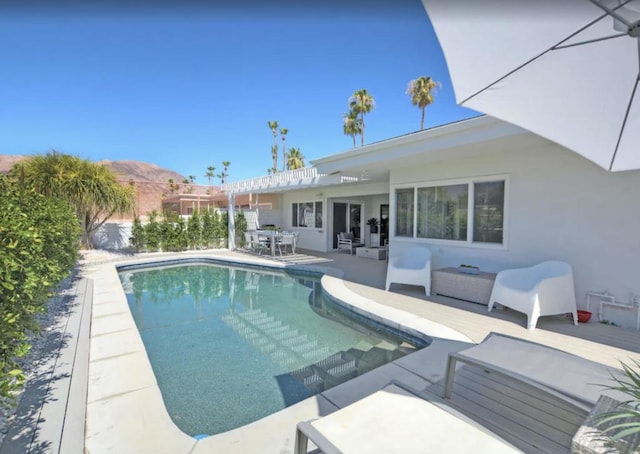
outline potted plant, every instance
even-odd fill
[[[465,264],[461,264],[458,268],[458,272],[465,274],[472,274],[476,275],[480,273],[480,271],[479,267],[471,265]]]
[[[378,233],[378,227],[379,223],[377,218],[373,217],[367,220],[367,225],[371,226],[370,227],[370,232],[373,233]]]

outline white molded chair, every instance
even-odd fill
[[[559,261],[546,261],[527,268],[503,270],[497,274],[488,306],[490,312],[496,302],[517,311],[525,313],[528,317],[527,328],[534,329],[540,316],[572,313],[574,324],[578,325],[577,310],[572,269],[569,264]]]
[[[413,246],[404,250],[401,254],[396,256],[391,255],[388,262],[385,289],[389,290],[391,283],[397,283],[424,286],[426,296],[430,296],[431,284],[431,252],[428,248],[421,246]]]

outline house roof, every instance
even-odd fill
[[[530,144],[537,144],[548,141],[519,127],[490,116],[482,115],[477,117],[451,123],[369,144],[355,149],[326,156],[311,161],[312,167],[285,172],[223,185],[221,190],[235,194],[286,191],[296,189],[361,182],[388,181],[390,169],[409,165],[424,164],[445,160],[473,156],[505,150],[521,149]]]
[[[389,180],[389,168],[406,166],[479,155],[504,150],[513,149],[516,140],[519,149],[529,141],[539,143],[546,140],[532,134],[521,128],[486,115],[447,124],[366,145],[362,147],[310,161],[319,172],[349,176],[359,176],[372,181]]]

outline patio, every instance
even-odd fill
[[[330,413],[382,388],[393,378],[437,395],[442,395],[442,378],[448,352],[466,347],[470,343],[437,338],[432,346],[247,426],[216,436],[197,441],[183,434],[171,423],[157,392],[153,376],[141,381],[145,373],[131,373],[131,363],[127,367],[128,373],[118,377],[117,369],[107,367],[109,362],[129,361],[143,353],[131,336],[136,333],[122,324],[126,314],[114,305],[122,293],[113,287],[113,262],[133,259],[154,260],[172,256],[189,257],[196,255],[227,258],[232,260],[269,263],[272,259],[227,251],[206,251],[201,253],[143,254],[139,256],[102,257],[84,264],[82,274],[94,282],[89,388],[98,386],[100,397],[89,392],[85,447],[93,452],[119,451],[123,452],[292,452],[296,422]],[[452,328],[477,344],[490,332],[498,332],[544,344],[617,368],[620,360],[640,359],[640,332],[593,322],[574,326],[569,319],[559,316],[541,318],[536,330],[527,331],[524,315],[510,310],[499,310],[488,313],[486,306],[442,297],[425,298],[422,288],[397,285],[392,293],[383,290],[387,262],[336,253],[321,254],[299,251],[294,255],[276,257],[275,263],[315,266],[330,269],[334,275],[343,274],[343,280],[327,276],[323,282],[331,294],[363,300],[389,316],[400,316],[419,326],[433,322]],[[466,366],[457,373],[452,401],[456,409],[476,420],[526,452],[568,452],[571,438],[587,415],[515,380],[498,378],[477,368]],[[52,413],[47,421],[37,421],[38,413],[32,406],[33,424],[27,446],[42,446],[44,436],[55,432],[45,427],[56,419]],[[5,443],[0,452],[29,452],[19,448],[22,434],[15,434],[14,443]],[[101,381],[109,378],[119,381],[106,388]],[[129,390],[127,382],[131,377],[138,381]],[[96,375],[94,363],[100,365],[102,372]]]

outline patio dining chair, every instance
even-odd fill
[[[260,253],[269,249],[268,240],[266,237],[259,235],[259,233],[254,231],[255,232],[251,232],[252,243],[254,251]]]
[[[281,234],[276,237],[276,245],[281,257],[283,254],[283,248],[286,252],[287,247],[291,252],[291,254],[295,254],[295,248],[296,234],[292,232],[281,232]]]

